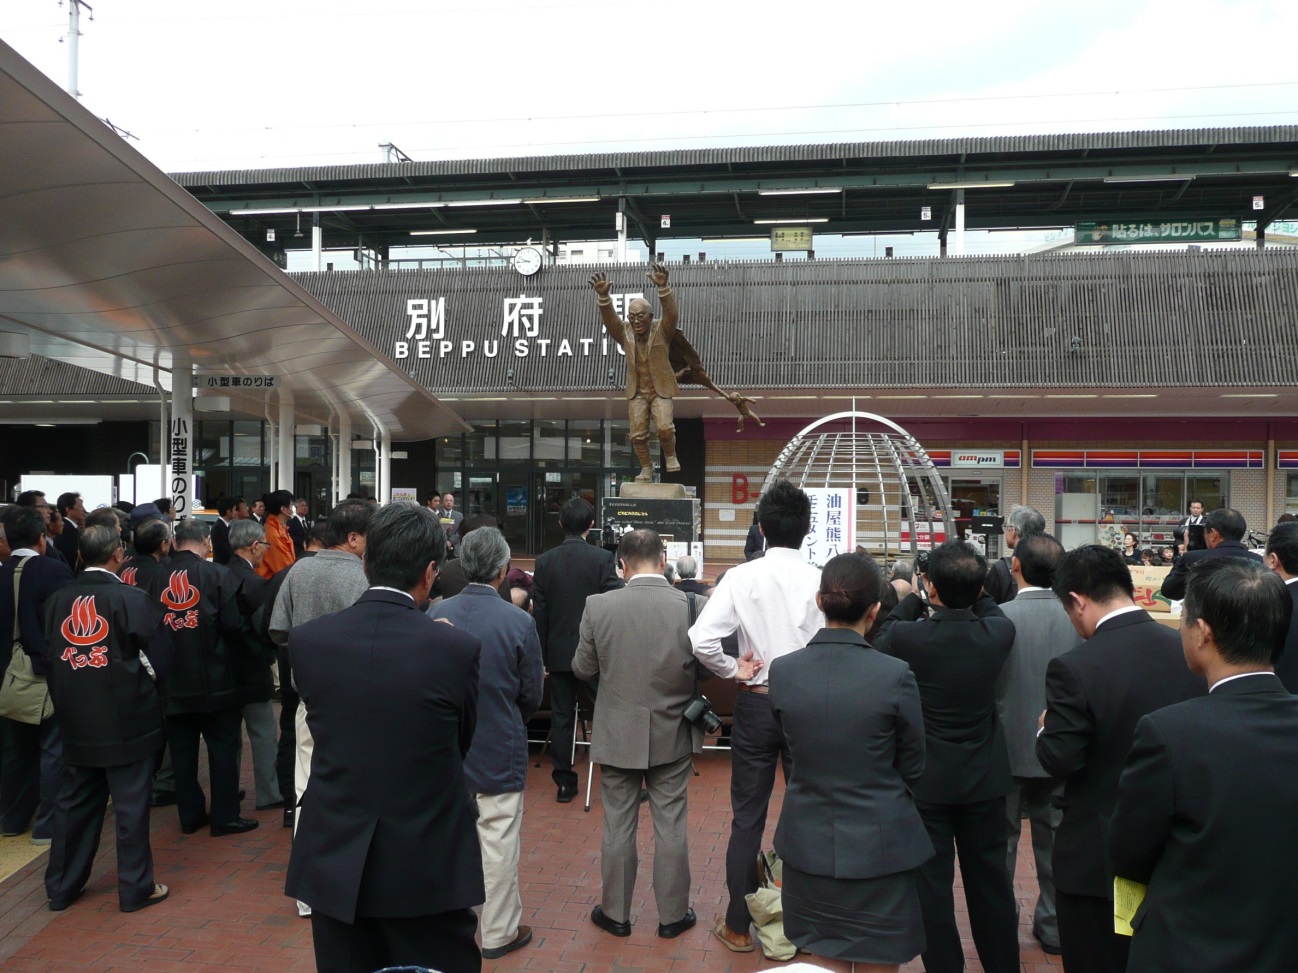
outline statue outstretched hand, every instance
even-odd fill
[[[589,284],[597,293],[600,298],[607,298],[611,289],[611,283],[603,272],[596,272],[589,280]]]
[[[647,276],[650,281],[660,288],[667,286],[669,274],[665,265],[661,264],[652,264]]]

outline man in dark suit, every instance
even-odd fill
[[[213,559],[217,564],[229,565],[232,552],[229,541],[229,528],[235,522],[248,518],[249,514],[246,502],[242,497],[222,498],[217,501],[218,520],[212,524],[212,543]]]
[[[591,760],[602,765],[601,792],[606,811],[601,856],[602,898],[591,914],[592,923],[614,936],[625,937],[631,934],[631,909],[637,870],[637,833],[641,787],[646,786],[655,833],[653,887],[659,919],[658,936],[672,939],[696,925],[697,918],[690,904],[687,792],[693,754],[701,751],[702,729],[683,716],[696,691],[695,668],[688,632],[691,618],[687,596],[673,589],[664,576],[664,546],[656,531],[641,529],[622,535],[617,552],[628,581],[625,588],[589,598],[580,625],[580,640],[572,662],[574,676],[588,680],[598,677],[606,686],[596,700]]]
[[[305,545],[309,529],[309,523],[307,519],[309,511],[309,502],[304,498],[295,498],[293,504],[293,512],[286,526],[291,540],[293,544],[295,557],[300,558],[305,550]]]
[[[1204,679],[1187,671],[1177,634],[1134,604],[1131,574],[1118,551],[1091,544],[1065,554],[1055,571],[1052,586],[1084,644],[1050,661],[1046,676],[1046,705],[1036,746],[1037,757],[1046,773],[1064,780],[1063,817],[1056,834],[1053,864],[1060,943],[1067,973],[1124,973],[1129,940],[1113,933],[1112,867],[1105,852],[1118,781],[1138,720],[1152,711],[1205,693]]]
[[[1281,652],[1274,662],[1276,674],[1289,692],[1298,694],[1298,521],[1277,524],[1268,537],[1264,558],[1264,563],[1282,579],[1293,602],[1294,611]]]
[[[612,553],[587,543],[586,537],[594,523],[594,508],[582,497],[571,497],[560,509],[560,522],[568,536],[558,547],[544,553],[537,559],[534,572],[533,613],[549,678],[552,716],[550,743],[553,767],[552,778],[557,786],[557,802],[571,802],[577,791],[578,777],[572,767],[572,760],[578,681],[572,670],[572,660],[579,641],[581,619],[589,596],[621,588]],[[597,688],[594,682],[587,688],[593,698]]]
[[[955,856],[958,851],[971,927],[977,951],[986,973],[1018,973],[1017,907],[1006,865],[1005,829],[1006,797],[1013,784],[1003,730],[996,715],[996,683],[1014,642],[1015,630],[992,599],[981,591],[988,572],[985,558],[971,545],[952,540],[932,551],[926,576],[929,600],[936,610],[930,619],[919,596],[911,592],[888,615],[874,641],[878,650],[908,662],[918,683],[926,738],[926,767],[913,793],[936,854],[918,869],[920,901],[928,943],[922,959],[928,973],[962,973],[964,958],[955,916],[953,889]]]
[[[458,557],[450,558],[448,553],[448,559],[441,568],[435,583],[434,594],[446,599],[454,597],[463,592],[468,583],[463,566],[458,564]],[[476,529],[485,528],[498,528],[498,520],[488,515],[479,514],[457,521],[460,540]],[[500,586],[499,591],[503,600],[510,600],[509,586],[506,582]],[[440,524],[440,508],[432,511],[439,517]],[[447,532],[447,525],[443,522],[443,532]]]
[[[420,613],[445,552],[445,537],[431,510],[395,502],[376,513],[366,535],[365,569],[372,587],[351,607],[293,628],[289,641],[295,675],[314,740],[311,778],[301,799],[285,892],[310,905],[318,973],[366,973],[390,966],[421,966],[449,973],[477,973],[481,966],[472,907],[484,902],[482,861],[463,763],[475,732],[480,652],[478,639]]]
[[[1298,927],[1288,893],[1298,869],[1298,776],[1293,773],[1294,754],[1298,751],[1298,702],[1273,674],[1272,662],[1287,632],[1293,604],[1281,581],[1259,564],[1240,559],[1218,559],[1205,563],[1190,576],[1182,618],[1181,638],[1186,664],[1210,685],[1209,695],[1164,708],[1140,719],[1121,780],[1108,843],[1116,873],[1149,886],[1132,922],[1129,969],[1189,973],[1288,973],[1298,962]]]
[[[11,506],[4,510],[4,527],[12,552],[0,569],[0,674],[10,663],[15,631],[35,673],[44,677],[48,672],[44,622],[46,602],[54,593],[74,582],[72,570],[62,561],[42,556],[49,541],[45,534],[47,519],[43,511],[32,507]],[[0,831],[9,836],[23,834],[31,824],[33,843],[49,843],[60,780],[65,770],[57,718],[52,717],[36,724],[1,719],[4,751],[0,783]],[[21,564],[16,601],[14,578]]]
[[[1206,549],[1191,550],[1179,558],[1161,586],[1161,593],[1167,598],[1176,600],[1184,598],[1188,573],[1196,565],[1207,559],[1233,557],[1260,561],[1261,557],[1249,550],[1242,541],[1247,529],[1245,520],[1238,511],[1228,508],[1213,509],[1204,519]]]
[[[79,530],[85,526],[87,514],[81,495],[75,492],[68,492],[60,495],[56,502],[56,510],[63,520],[63,530],[55,539],[55,545],[69,565],[75,565],[77,561],[77,541]]]

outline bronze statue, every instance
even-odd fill
[[[628,321],[624,322],[618,317],[609,294],[611,285],[603,272],[596,273],[588,281],[599,297],[597,301],[604,327],[625,352],[627,367],[626,397],[628,401],[631,444],[642,467],[636,482],[652,482],[654,471],[649,446],[651,416],[657,430],[667,472],[676,472],[681,469],[676,454],[672,399],[678,391],[678,380],[695,382],[709,388],[735,405],[740,412],[740,429],[746,417],[765,425],[749,407],[750,400],[737,393],[726,394],[712,382],[693,347],[678,329],[678,311],[675,297],[668,283],[668,271],[664,265],[654,263],[646,276],[655,284],[662,307],[662,317],[654,321],[649,303],[640,297],[632,300],[627,309]],[[629,322],[632,337],[625,327]]]

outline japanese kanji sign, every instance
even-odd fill
[[[828,560],[840,554],[853,552],[855,548],[855,492],[850,488],[803,488],[811,503],[811,528],[801,547],[803,558],[816,567],[823,567]]]
[[[1241,239],[1241,224],[1236,218],[1151,222],[1147,221],[1135,222],[1116,221],[1108,223],[1081,222],[1075,226],[1074,245],[1169,243],[1236,241]]]
[[[261,390],[274,389],[278,387],[278,377],[265,375],[249,376],[239,376],[226,374],[204,373],[195,374],[195,384],[197,388],[206,390],[213,389],[232,389]]]
[[[813,248],[813,233],[810,226],[782,226],[771,230],[771,251],[807,251]]]

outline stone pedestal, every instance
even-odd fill
[[[647,483],[628,481],[620,484],[618,496],[622,499],[688,499],[684,485],[677,483]]]

